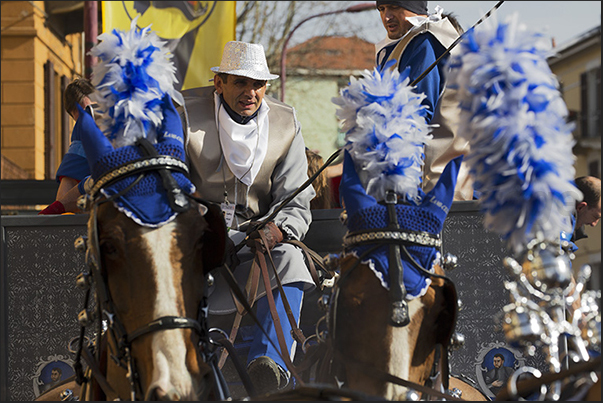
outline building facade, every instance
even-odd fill
[[[1,82],[2,92],[1,115],[1,150],[3,162],[2,179],[21,179],[25,176],[34,180],[54,179],[56,170],[69,145],[72,123],[63,108],[62,93],[69,82],[83,74],[83,2],[67,1],[1,1]],[[5,173],[4,166],[13,168]]]
[[[339,96],[339,91],[348,85],[351,76],[361,77],[363,70],[373,68],[375,61],[375,48],[374,44],[356,37],[326,36],[328,37],[315,37],[288,50],[287,55],[287,79],[285,85],[285,101],[295,107],[297,115],[302,127],[302,131],[307,147],[318,152],[325,160],[334,152],[343,145],[343,133],[340,132],[336,115],[337,106],[332,102],[332,98]]]

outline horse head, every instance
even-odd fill
[[[88,224],[87,261],[95,288],[98,318],[106,321],[106,329],[96,351],[96,359],[101,375],[94,374],[92,378],[103,390],[87,397],[94,399],[205,400],[211,389],[211,367],[205,362],[201,345],[208,342],[208,337],[203,304],[207,273],[223,263],[226,231],[220,208],[190,196],[195,188],[189,180],[185,157],[182,125],[170,97],[166,95],[161,101],[164,119],[155,145],[143,140],[136,144],[114,148],[89,115],[81,111],[74,130],[81,130],[83,142],[94,182],[85,199],[90,215]]]
[[[352,158],[346,151],[340,190],[346,208],[348,233],[344,239],[345,256],[340,260],[340,275],[335,285],[330,304],[329,318],[334,355],[334,372],[339,380],[345,380],[345,387],[392,400],[405,400],[407,390],[403,383],[391,381],[396,378],[423,386],[430,378],[439,362],[444,386],[448,387],[447,349],[455,326],[457,309],[457,299],[455,287],[444,275],[440,253],[441,240],[439,236],[451,205],[457,174],[462,156],[449,163],[435,188],[426,195],[419,188],[420,202],[384,204],[367,194],[355,170]],[[408,321],[400,324],[392,313],[399,302],[392,295],[396,280],[400,282],[408,312]],[[391,244],[399,245],[403,253],[394,258],[399,260],[402,273],[392,277]],[[392,227],[388,209],[394,213],[396,226]]]

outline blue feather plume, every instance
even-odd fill
[[[365,70],[361,78],[350,77],[349,86],[340,91],[340,96],[332,99],[333,103],[340,107],[335,114],[340,120],[340,126],[345,133],[346,147],[352,158],[360,179],[367,193],[377,200],[384,200],[387,192],[392,190],[408,201],[418,202],[420,197],[418,190],[422,181],[422,168],[424,157],[424,147],[433,136],[430,133],[431,128],[425,121],[422,102],[426,95],[414,93],[414,87],[409,86],[409,70],[399,73],[397,69],[390,70],[388,65],[380,73],[376,68],[372,71]]]
[[[166,93],[171,94],[177,81],[175,73],[176,69],[171,59],[172,55],[165,44],[149,27],[137,29],[137,17],[132,21],[130,30],[126,32],[115,29],[111,32],[104,33],[98,36],[99,42],[91,50],[91,55],[98,58],[98,64],[93,68],[92,83],[98,91],[92,97],[99,105],[98,111],[100,115],[98,122],[101,129],[116,148],[133,144],[140,138],[145,138],[154,143],[157,138],[157,132],[163,120],[161,100]]]
[[[480,193],[480,204],[484,217],[485,228],[500,235],[514,253],[521,253],[532,240],[558,242],[561,231],[572,232],[571,214],[577,200],[581,198],[581,193],[574,185],[573,125],[567,122],[568,110],[558,90],[558,83],[546,61],[551,52],[548,42],[541,34],[528,31],[526,27],[519,24],[517,14],[499,24],[494,15],[481,26],[467,32],[466,37],[460,44],[461,49],[450,58],[449,86],[457,88],[462,112],[459,133],[470,142],[470,153],[465,159],[475,180],[475,190]]]

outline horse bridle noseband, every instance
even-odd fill
[[[82,354],[85,328],[95,319],[97,320],[97,341],[95,349],[95,362],[90,362],[90,354],[84,354],[84,358],[87,362],[106,396],[110,398],[118,398],[117,394],[108,383],[98,368],[101,357],[100,338],[103,332],[103,315],[107,320],[107,329],[119,351],[111,355],[116,364],[126,369],[131,389],[131,400],[136,400],[137,394],[142,394],[140,382],[131,353],[131,344],[142,336],[147,334],[170,329],[191,329],[199,335],[200,339],[198,348],[205,362],[214,361],[210,346],[211,342],[207,322],[208,311],[207,296],[207,280],[197,319],[177,316],[166,316],[158,318],[129,333],[125,332],[125,327],[116,314],[106,279],[106,273],[102,268],[100,256],[100,247],[98,233],[98,207],[102,204],[112,201],[124,195],[138,183],[149,172],[159,172],[163,185],[167,193],[170,205],[175,212],[183,212],[193,207],[188,198],[205,205],[205,201],[184,193],[171,175],[170,171],[178,172],[188,176],[189,172],[185,163],[178,159],[167,155],[158,155],[154,147],[145,139],[140,139],[137,144],[146,156],[123,165],[106,173],[96,181],[89,193],[78,200],[78,206],[85,211],[91,210],[90,221],[93,227],[90,232],[92,239],[87,240],[81,236],[76,242],[76,248],[86,252],[86,264],[90,269],[90,273],[78,276],[78,286],[86,291],[85,306],[78,318],[81,325],[79,344],[75,362],[76,377],[78,384],[85,382],[80,358]],[[132,175],[139,175],[131,184],[121,191],[109,197],[105,197],[100,190],[107,186]],[[91,313],[88,309],[91,279],[95,279],[97,308]],[[102,309],[102,314],[96,314]]]

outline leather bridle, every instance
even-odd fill
[[[78,286],[86,290],[84,309],[77,318],[81,325],[80,340],[75,362],[76,378],[79,385],[85,381],[80,357],[86,361],[95,379],[109,400],[120,398],[100,370],[101,355],[100,336],[106,332],[113,340],[117,350],[112,352],[111,357],[118,366],[125,368],[130,386],[130,398],[134,401],[138,397],[145,398],[140,383],[135,360],[131,353],[132,344],[144,335],[156,332],[173,329],[190,329],[199,336],[199,352],[204,361],[210,365],[216,361],[216,355],[212,347],[215,343],[210,339],[207,321],[208,312],[207,303],[207,280],[197,319],[178,316],[165,316],[157,318],[130,333],[126,332],[125,327],[116,312],[107,281],[107,272],[103,269],[99,242],[98,223],[98,212],[99,206],[123,196],[150,172],[157,172],[161,175],[172,209],[178,213],[186,211],[194,206],[189,200],[205,205],[208,203],[182,191],[170,173],[172,171],[188,175],[188,167],[180,160],[170,156],[158,155],[153,146],[145,139],[137,143],[147,156],[128,163],[108,172],[96,181],[90,192],[79,200],[78,204],[82,210],[90,211],[89,232],[91,239],[79,238],[76,242],[76,248],[85,251],[86,263],[89,270],[78,277]],[[132,175],[138,175],[131,185],[111,197],[105,197],[100,190],[107,186]],[[95,319],[97,326],[97,341],[94,347],[94,358],[82,343],[86,327],[92,324]],[[90,285],[95,284],[96,302],[96,309],[91,312],[88,308],[90,297]],[[225,386],[223,379],[216,382]],[[218,390],[219,395],[228,394]],[[106,325],[106,330],[103,329],[103,321]]]
[[[350,275],[371,253],[385,245],[389,245],[390,293],[392,303],[391,326],[407,326],[410,320],[404,298],[406,294],[402,280],[403,274],[400,251],[404,253],[405,258],[420,272],[426,277],[443,279],[453,285],[452,280],[447,277],[430,272],[414,259],[408,250],[406,246],[430,246],[441,248],[442,243],[439,234],[433,234],[421,231],[412,231],[400,229],[395,218],[396,213],[394,208],[395,202],[386,201],[388,208],[389,227],[383,229],[370,229],[346,234],[344,238],[344,250],[348,251],[356,246],[367,245],[374,245],[358,256],[353,265],[342,274],[338,276],[332,287],[328,303],[326,318],[327,332],[327,340],[321,340],[332,348],[333,357],[351,367],[359,369],[363,372],[383,381],[403,386],[429,395],[447,400],[462,400],[448,394],[442,393],[436,389],[400,378],[378,368],[371,363],[357,361],[342,353],[335,342],[336,336],[335,332],[337,320],[338,301],[341,288],[348,279]],[[435,359],[432,374],[436,373],[439,359]],[[396,307],[405,311],[396,313]],[[443,353],[436,348],[436,353]]]

